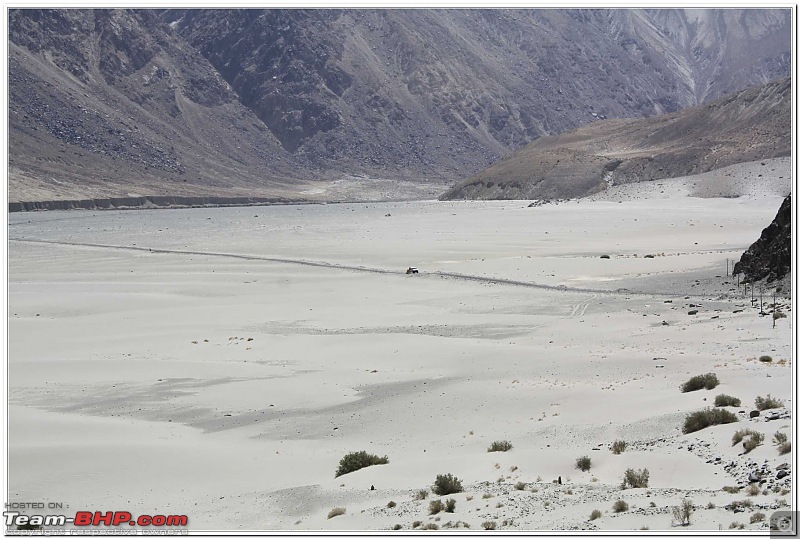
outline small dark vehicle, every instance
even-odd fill
[[[410,267],[406,270],[406,274],[418,274],[419,272],[419,270],[415,267]]]

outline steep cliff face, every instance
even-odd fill
[[[791,80],[787,78],[703,105],[678,112],[645,119],[600,121],[571,132],[551,137],[543,137],[452,188],[443,195],[442,199],[542,199],[580,197],[595,193],[614,185],[696,174],[738,163],[791,155]]]
[[[791,196],[785,198],[773,222],[763,230],[759,239],[751,245],[734,267],[733,274],[743,274],[746,282],[753,282],[765,279],[769,282],[781,279],[791,271]]]
[[[451,181],[481,170],[506,153],[542,136],[564,132],[600,118],[643,117],[679,109],[789,73],[791,10],[70,10],[13,10],[9,12],[11,199],[22,200],[49,198],[153,194],[282,195],[307,188],[306,181],[355,174],[376,178]]]

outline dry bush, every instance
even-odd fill
[[[434,500],[429,503],[429,514],[433,515],[438,513],[444,510],[444,503],[440,500]]]
[[[689,414],[686,418],[683,428],[683,433],[686,434],[700,430],[715,425],[737,422],[738,420],[736,415],[727,410],[719,408],[710,408]]]
[[[428,491],[423,489],[414,494],[413,499],[414,501],[418,501],[426,499],[428,495]]]
[[[396,505],[397,504],[393,501],[389,501],[387,504],[387,508],[394,508]]]
[[[625,473],[622,484],[622,488],[645,488],[648,486],[649,478],[649,472],[647,468],[636,471],[630,468],[625,471]]]
[[[750,516],[750,523],[752,524],[757,522],[761,522],[765,520],[766,516],[763,512],[757,512]]]
[[[741,407],[741,400],[738,398],[724,394],[720,394],[715,397],[714,405],[718,407],[723,407],[727,406],[736,407]]]
[[[441,475],[440,473],[436,478],[432,491],[439,496],[457,493],[463,492],[462,482],[459,479],[451,474]]]
[[[726,486],[721,489],[724,491],[731,494],[737,494],[741,489],[740,487],[736,486]]]
[[[450,498],[446,501],[445,506],[445,511],[449,513],[454,513],[456,505],[456,500],[452,498]]]
[[[775,398],[769,394],[765,397],[757,396],[755,400],[755,406],[759,411],[784,407],[784,403],[782,400]]]
[[[785,442],[778,446],[778,451],[780,455],[784,455],[790,453],[792,445],[791,442]]]
[[[587,456],[582,456],[576,460],[576,467],[582,471],[588,471],[591,467],[591,459]]]
[[[507,452],[513,448],[512,442],[505,440],[501,441],[494,441],[487,450],[487,452]]]
[[[526,486],[526,483],[520,481],[515,484],[515,489],[520,491],[525,490]]]
[[[773,443],[776,445],[780,445],[788,441],[788,437],[787,436],[784,432],[779,431],[774,434],[773,439]]]
[[[706,373],[708,374],[698,375],[693,377],[681,386],[681,392],[689,392],[704,389],[710,390],[719,385],[719,381],[715,373]]]
[[[628,504],[625,501],[621,500],[617,500],[613,505],[613,509],[615,513],[626,512],[629,508]]]
[[[627,444],[624,440],[617,440],[612,443],[611,448],[612,453],[616,455],[620,454],[626,450]]]
[[[767,363],[771,363],[772,361],[772,357],[768,355],[763,355],[759,357],[759,361],[762,362]]]
[[[686,526],[690,525],[690,519],[691,515],[694,510],[692,502],[688,499],[684,499],[681,504],[681,505],[673,507],[673,517],[676,522],[681,526]]]
[[[335,507],[328,513],[327,518],[330,519],[334,517],[342,515],[346,513],[346,509],[341,507]]]
[[[484,521],[482,525],[485,530],[495,530],[497,529],[497,525],[495,521]]]
[[[589,519],[591,521],[595,520],[601,517],[602,517],[602,512],[599,510],[596,509],[592,511],[592,512]]]
[[[346,455],[340,460],[338,468],[336,472],[335,477],[356,471],[362,468],[375,465],[387,464],[389,461],[387,457],[378,457],[377,455],[369,454],[364,451],[360,451],[358,452],[352,452]]]
[[[751,496],[755,496],[759,494],[761,490],[758,484],[753,483],[747,487],[745,491],[747,495]]]

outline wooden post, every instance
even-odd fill
[[[726,277],[729,276],[729,259],[726,258]]]

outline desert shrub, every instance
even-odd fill
[[[761,522],[765,520],[766,516],[763,512],[757,512],[750,516],[750,523],[752,524],[757,522]]]
[[[753,504],[751,500],[747,499],[740,500],[734,501],[727,505],[726,509],[733,511],[739,510],[739,509],[743,510],[746,508],[750,508]]]
[[[418,501],[426,499],[428,495],[428,491],[423,489],[414,494],[413,500]]]
[[[433,523],[429,523],[420,528],[423,530],[438,530],[439,528],[439,526],[437,524]]]
[[[741,400],[737,398],[724,394],[720,394],[715,397],[714,405],[719,407],[723,407],[728,406],[737,407],[741,406]]]
[[[489,499],[493,497],[494,495],[491,493],[490,493],[487,492],[482,495],[482,499]]]
[[[625,473],[622,484],[622,488],[645,488],[648,486],[649,478],[649,472],[647,468],[636,471],[631,468],[628,468]]]
[[[389,501],[387,504],[387,508],[394,508],[396,505],[397,504],[393,501]]]
[[[689,414],[686,418],[683,428],[683,433],[686,434],[700,430],[715,425],[730,423],[739,421],[736,415],[727,410],[718,408],[710,408]]]
[[[690,518],[693,511],[693,506],[691,500],[684,499],[680,505],[673,507],[673,517],[675,521],[681,526],[686,526],[690,525]]]
[[[779,408],[784,406],[784,401],[772,397],[769,393],[766,397],[757,396],[755,400],[755,407],[759,410],[763,411],[763,410]]]
[[[494,441],[487,450],[487,452],[499,452],[497,451],[505,452],[511,450],[513,446],[512,443],[506,440],[500,441]]]
[[[754,483],[748,486],[745,491],[747,495],[751,496],[755,496],[759,494],[760,492],[760,488],[758,484]]]
[[[628,504],[625,501],[621,500],[617,500],[613,505],[613,509],[615,513],[626,512],[629,508]]]
[[[357,452],[352,452],[344,456],[340,461],[335,477],[350,473],[366,467],[374,465],[387,464],[389,461],[387,457],[378,457],[377,455],[369,454],[365,451],[359,451]]]
[[[591,459],[587,456],[582,456],[576,460],[576,467],[582,471],[588,471],[591,467]]]
[[[412,524],[412,528],[416,529],[417,528],[423,523],[420,521],[414,521]]]
[[[748,438],[744,440],[743,445],[745,451],[743,452],[748,453],[763,443],[764,437],[763,433],[757,432],[752,432]]]
[[[439,496],[457,493],[463,492],[462,482],[451,474],[441,475],[440,473],[436,478],[432,491]]]
[[[444,510],[444,503],[440,500],[434,500],[430,502],[429,507],[429,514],[434,515],[432,514],[437,514],[442,511]]]
[[[526,483],[520,481],[515,484],[515,489],[518,490],[525,490],[526,486]]]
[[[616,455],[620,454],[626,450],[627,444],[624,440],[617,440],[612,443],[611,448],[612,453]]]
[[[346,509],[341,507],[335,507],[328,513],[327,518],[330,519],[334,517],[342,515],[346,513]]]
[[[681,386],[681,392],[689,392],[704,389],[710,390],[719,385],[719,381],[715,373],[708,373],[707,374],[699,375],[693,377]]]
[[[732,445],[735,445],[742,441],[744,438],[754,432],[750,429],[741,429],[736,431],[732,437]]]
[[[768,355],[763,355],[759,357],[759,361],[767,363],[772,362],[772,357]]]
[[[715,504],[713,502],[709,502],[706,507],[706,509],[711,510],[716,508]]]
[[[778,448],[779,455],[784,455],[790,453],[792,444],[790,444],[792,443],[787,441],[779,445]]]
[[[402,529],[402,525],[400,524],[395,524],[392,529],[393,530],[398,530]]]
[[[449,513],[454,513],[456,504],[456,500],[452,498],[450,498],[446,501],[445,506],[445,511]]]
[[[773,439],[773,443],[776,445],[780,445],[788,441],[788,437],[787,436],[784,432],[778,431],[774,434]]]
[[[729,525],[729,529],[744,529],[745,525],[741,523],[734,521]]]
[[[740,487],[736,486],[726,486],[721,489],[724,491],[731,494],[735,494],[739,492],[741,490]]]
[[[497,529],[497,525],[495,521],[484,521],[482,525],[485,530],[495,530]]]
[[[602,517],[602,512],[599,510],[596,509],[592,511],[592,512],[589,519],[590,521],[595,520],[601,517]]]

